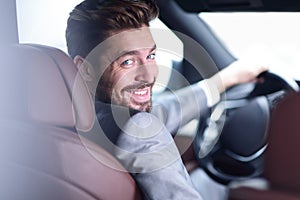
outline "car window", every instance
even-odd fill
[[[82,1],[80,0],[70,0],[66,1],[56,0],[47,1],[35,0],[16,0],[17,10],[18,25],[19,39],[20,43],[35,43],[47,45],[59,48],[66,52],[65,32],[66,24],[69,13],[76,4]]]
[[[83,0],[70,0],[66,1],[56,0],[47,1],[35,0],[16,0],[17,6],[18,29],[19,33],[19,39],[20,43],[36,43],[55,47],[67,52],[67,49],[65,39],[65,32],[67,20],[69,13],[76,5]],[[183,46],[180,40],[158,19],[156,19],[149,25],[157,30],[158,29],[168,31],[168,43],[173,44],[177,47],[176,54],[167,50],[167,49],[160,48],[158,43],[157,62],[161,71],[153,91],[155,93],[159,93],[165,90],[171,75],[172,65],[172,61],[181,59],[180,55],[183,50]],[[160,33],[154,35],[159,38]],[[159,40],[159,42],[164,40]]]
[[[295,12],[291,13],[284,12],[280,13],[271,12],[263,13],[244,12],[242,13],[228,12],[226,13],[200,13],[199,16],[208,24],[218,37],[236,58],[244,58],[266,62],[271,64],[270,65],[274,68],[287,71],[292,76],[298,80],[300,80],[300,67],[299,69],[300,61],[300,26],[298,26],[300,18],[300,13]]]

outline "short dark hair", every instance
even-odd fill
[[[109,37],[124,30],[132,28],[140,28],[144,25],[149,26],[149,22],[158,16],[158,9],[154,1],[155,0],[85,0],[74,8],[69,17],[67,22],[66,37],[67,46],[69,55],[73,58],[77,55],[79,55],[85,58],[97,45]]]

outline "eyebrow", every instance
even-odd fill
[[[137,55],[138,54],[138,50],[134,50],[130,51],[126,51],[120,52],[120,56],[117,56],[119,57],[114,60],[117,60],[122,57],[128,55]],[[157,50],[157,47],[155,43],[154,45],[150,50],[149,52],[151,52],[155,50],[156,48]]]

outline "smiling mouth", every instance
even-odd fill
[[[136,102],[134,103],[142,104],[146,102],[149,102],[151,99],[151,87],[147,86],[149,87],[145,87],[140,89],[134,89],[130,90],[130,95],[131,93],[130,97],[131,101]]]
[[[139,110],[147,110],[149,106],[151,107],[152,90],[153,84],[154,86],[154,81],[151,83],[142,83],[130,85],[124,88],[123,91],[124,92],[125,92],[129,95],[124,95],[128,97],[128,106]]]
[[[134,91],[134,93],[133,91],[134,95],[138,95],[142,96],[146,95],[148,91],[144,89],[142,90]]]

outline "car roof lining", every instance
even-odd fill
[[[236,12],[234,11],[241,12],[295,12],[300,11],[300,1],[290,0],[283,0],[285,1],[279,0],[175,0],[185,11],[198,13],[203,12],[216,12],[225,11]]]

